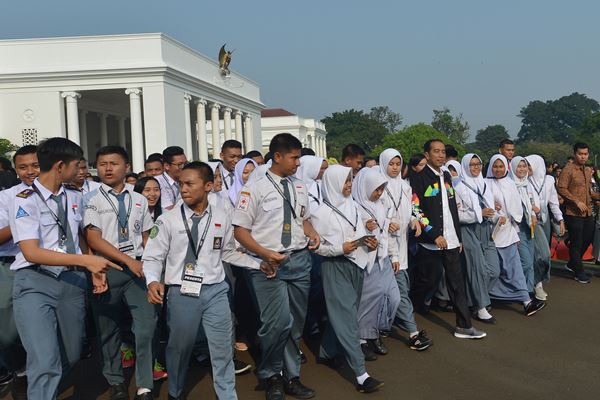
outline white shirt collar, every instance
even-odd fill
[[[53,193],[42,184],[41,183],[37,177],[34,182],[35,186],[39,191],[41,194],[44,200],[46,200],[50,199],[51,195],[53,195]],[[61,185],[57,195],[61,195],[64,191],[64,187]]]

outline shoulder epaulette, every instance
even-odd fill
[[[80,192],[83,190],[79,188],[75,185],[71,183],[64,183],[63,186],[66,189],[70,190],[74,190]]]
[[[26,189],[16,194],[16,197],[23,198],[27,198],[31,196],[31,195],[36,192],[32,189]]]

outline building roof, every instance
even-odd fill
[[[271,109],[263,109],[261,112],[261,118],[277,117],[293,116],[297,115],[293,113],[281,108],[275,108]]]

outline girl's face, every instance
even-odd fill
[[[523,160],[518,163],[515,173],[517,177],[520,178],[522,178],[527,177],[528,171],[529,169],[527,163]]]
[[[452,177],[458,177],[458,173],[454,167],[453,166],[449,166],[449,168],[448,168]]]
[[[474,177],[478,177],[481,172],[482,164],[478,157],[473,157],[469,163],[469,168],[470,174]]]
[[[369,198],[370,201],[375,202],[379,200],[379,199],[382,195],[385,188],[385,184],[383,184],[380,186],[372,192]]]
[[[214,180],[213,191],[216,193],[221,191],[222,189],[222,178],[221,169],[217,167],[214,176]]]
[[[243,184],[246,184],[250,175],[255,168],[254,164],[251,162],[247,162],[246,166],[244,168],[242,175],[242,180]]]
[[[422,171],[425,167],[427,163],[427,159],[425,158],[424,158],[416,165],[418,166],[413,167],[413,170],[418,173]]]
[[[352,185],[352,174],[350,173],[347,178],[344,184],[343,188],[342,193],[344,197],[348,197],[351,195]]]
[[[401,170],[401,162],[400,157],[396,156],[389,163],[388,162],[387,173],[391,178],[395,178],[400,174]]]
[[[504,177],[506,173],[506,169],[504,163],[499,159],[497,159],[494,163],[492,167],[492,170],[494,177],[499,179]]]
[[[323,160],[319,173],[316,178],[316,180],[318,180],[322,179],[323,175],[325,171],[328,167],[328,162],[327,160]]]
[[[147,199],[149,207],[155,207],[160,197],[161,192],[160,191],[160,187],[157,182],[153,180],[148,180],[141,194]]]

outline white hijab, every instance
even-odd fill
[[[319,182],[317,180],[324,158],[310,155],[305,155],[300,158],[300,165],[295,175],[299,179],[303,181],[307,189],[308,193],[318,200],[320,202],[322,197],[320,194]]]
[[[529,176],[529,180],[536,191],[542,197],[544,187],[546,180],[546,168],[544,160],[541,156],[537,155],[530,155],[525,158],[530,165],[532,169],[532,175]]]
[[[237,205],[239,194],[244,186],[243,177],[243,172],[248,163],[252,163],[255,168],[252,172],[256,171],[257,164],[252,158],[246,158],[241,160],[235,165],[234,174],[234,180],[233,184],[229,189],[229,197],[233,205]]]
[[[379,157],[379,168],[381,173],[386,179],[388,183],[383,196],[389,199],[388,206],[392,208],[393,214],[392,221],[404,225],[410,223],[412,208],[412,200],[411,196],[412,190],[409,184],[401,177],[402,171],[403,160],[399,151],[390,148],[383,151]],[[400,174],[396,177],[391,177],[388,173],[388,167],[390,162],[397,157],[400,159]],[[396,231],[393,236],[401,235],[401,231]]]
[[[208,198],[209,202],[212,206],[229,208],[230,202],[228,198],[228,194],[226,190],[223,190],[223,182],[222,184],[222,189],[218,192],[214,191],[214,185],[213,187],[213,191],[210,192]],[[221,179],[225,178],[224,177],[224,171],[223,166],[221,162],[216,162],[210,161],[206,163],[212,168],[214,174],[216,175],[218,169],[221,175]]]
[[[521,205],[520,195],[514,181],[508,177],[508,163],[506,158],[500,154],[495,154],[490,160],[488,168],[486,181],[493,190],[495,198],[502,199],[505,207],[501,212],[505,215],[509,217],[517,223],[520,223],[523,217],[523,209]],[[505,175],[501,178],[495,178],[493,174],[493,165],[497,160],[501,160],[505,168]]]
[[[493,197],[491,190],[487,190],[487,186],[483,180],[481,172],[476,178],[471,174],[469,165],[472,159],[477,158],[481,164],[482,162],[478,155],[470,153],[463,157],[461,161],[460,178],[460,183],[454,186],[461,199],[462,202],[470,207],[475,213],[479,223],[483,222],[482,209],[478,192],[480,187],[483,187],[486,193],[487,197],[481,195],[481,199],[485,204],[490,203],[492,206],[488,208],[493,208]]]
[[[387,179],[381,174],[379,170],[372,168],[362,168],[357,175],[352,186],[352,196],[357,203],[373,218],[374,216],[381,229],[383,229],[386,221],[386,211],[381,201],[374,202],[370,200],[371,195],[376,189],[382,185],[387,185]]]
[[[511,166],[511,170],[509,174],[514,181],[520,196],[521,203],[523,207],[525,215],[524,216],[527,223],[529,226],[531,224],[532,212],[532,199],[530,195],[528,176],[528,172],[524,177],[520,178],[516,175],[517,168],[521,162],[525,162],[526,166],[528,164],[526,159],[520,156],[516,156],[510,162]]]
[[[483,176],[483,162],[477,154],[469,153],[463,157],[461,162],[462,170],[461,181],[470,189],[480,196],[487,208],[494,209],[494,197],[491,189],[489,189]],[[471,174],[469,165],[473,157],[476,157],[482,164],[482,168],[480,174],[475,177]]]

